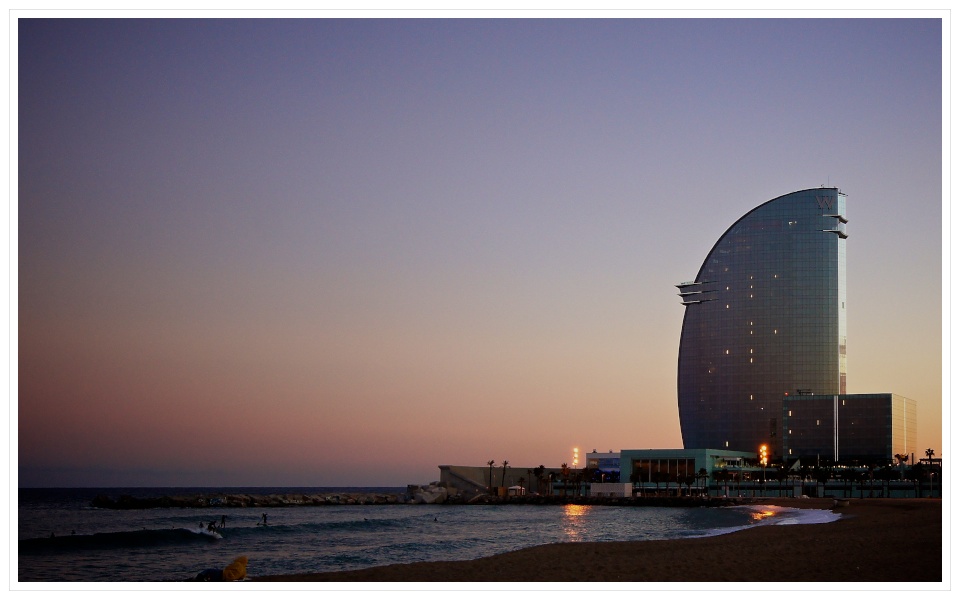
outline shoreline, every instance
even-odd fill
[[[442,561],[388,565],[355,570],[253,577],[251,581],[268,582],[681,582],[685,581],[750,582],[942,582],[942,503],[940,499],[848,499],[848,504],[835,507],[833,499],[803,499],[770,497],[753,499],[743,504],[774,505],[794,508],[831,510],[842,517],[830,523],[759,526],[711,537],[648,541],[563,543],[543,545],[466,561]]]

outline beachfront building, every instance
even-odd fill
[[[914,456],[916,449],[917,421],[915,400],[894,394],[811,395],[792,395],[784,397],[782,409],[782,436],[785,459],[816,456],[835,462],[886,463],[894,455]]]
[[[846,196],[836,188],[819,188],[794,192],[763,203],[736,221],[719,239],[705,258],[694,280],[677,285],[685,312],[681,332],[678,362],[678,404],[684,448],[714,448],[755,453],[759,446],[766,443],[772,456],[781,456],[782,399],[791,393],[838,394],[846,393]]]
[[[677,286],[684,310],[678,360],[678,406],[684,448],[718,448],[755,453],[765,445],[770,461],[796,459],[872,462],[891,462],[896,454],[913,455],[916,448],[916,402],[893,394],[846,394],[847,360],[846,253],[847,234],[846,197],[838,188],[813,188],[781,196],[759,205],[731,225],[710,250],[694,280]]]
[[[756,470],[757,453],[731,451],[720,449],[646,449],[620,450],[620,470],[622,474],[629,474],[629,481],[633,483],[638,495],[654,493],[705,493],[711,485],[715,485],[729,474],[732,481],[734,473],[741,478]]]
[[[592,452],[585,453],[585,462],[586,468],[592,472],[592,480],[596,482],[607,483],[616,483],[620,482],[620,453],[611,450],[605,453],[597,452],[595,448]]]

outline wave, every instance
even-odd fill
[[[732,526],[711,528],[703,531],[693,532],[681,537],[707,537],[725,534],[760,526],[810,524],[819,524],[832,522],[840,519],[842,515],[826,509],[805,509],[785,507],[774,505],[742,505],[738,506],[725,507],[720,510],[727,510],[748,513],[751,519],[748,523]]]
[[[43,538],[19,539],[19,550],[21,554],[44,554],[54,552],[86,551],[92,549],[110,549],[212,543],[223,538],[220,534],[203,529],[174,528],[162,530],[147,530],[113,532]]]

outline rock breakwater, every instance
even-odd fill
[[[446,488],[438,481],[424,486],[410,485],[405,493],[369,493],[357,492],[302,494],[273,494],[263,495],[239,493],[221,494],[216,493],[140,498],[129,495],[122,495],[117,498],[101,495],[96,496],[91,502],[92,507],[118,510],[160,508],[271,508],[293,506],[416,504],[432,504],[460,502],[460,497],[457,491]]]
[[[120,510],[131,509],[169,508],[201,509],[218,508],[269,508],[299,506],[381,505],[388,504],[527,504],[534,505],[557,504],[573,504],[627,506],[657,506],[670,507],[725,506],[750,503],[750,499],[734,498],[680,497],[654,496],[621,498],[542,496],[530,495],[504,498],[485,494],[473,494],[466,496],[457,489],[445,487],[440,481],[425,485],[409,485],[405,493],[365,493],[361,492],[302,494],[274,494],[262,495],[241,493],[184,495],[141,498],[125,495],[115,499],[104,495],[98,495],[91,501],[91,507]]]

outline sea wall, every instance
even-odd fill
[[[93,507],[119,510],[130,509],[165,508],[230,508],[341,505],[423,504],[461,501],[459,493],[444,486],[437,482],[426,485],[410,485],[406,492],[397,494],[369,493],[295,494],[273,494],[267,495],[245,494],[202,494],[187,496],[168,496],[149,498],[139,498],[129,495],[122,495],[115,499],[104,495],[98,495],[90,502]]]
[[[155,498],[141,498],[125,495],[115,499],[102,495],[95,497],[90,504],[95,507],[116,510],[162,508],[262,508],[301,506],[410,504],[503,504],[558,505],[570,504],[624,506],[663,506],[672,507],[723,506],[750,503],[758,499],[692,496],[602,497],[572,496],[541,496],[533,495],[504,497],[485,494],[465,495],[456,490],[435,483],[423,486],[409,486],[406,493],[396,494],[348,493],[330,494],[279,494],[263,495],[243,494],[180,496],[167,496]]]

